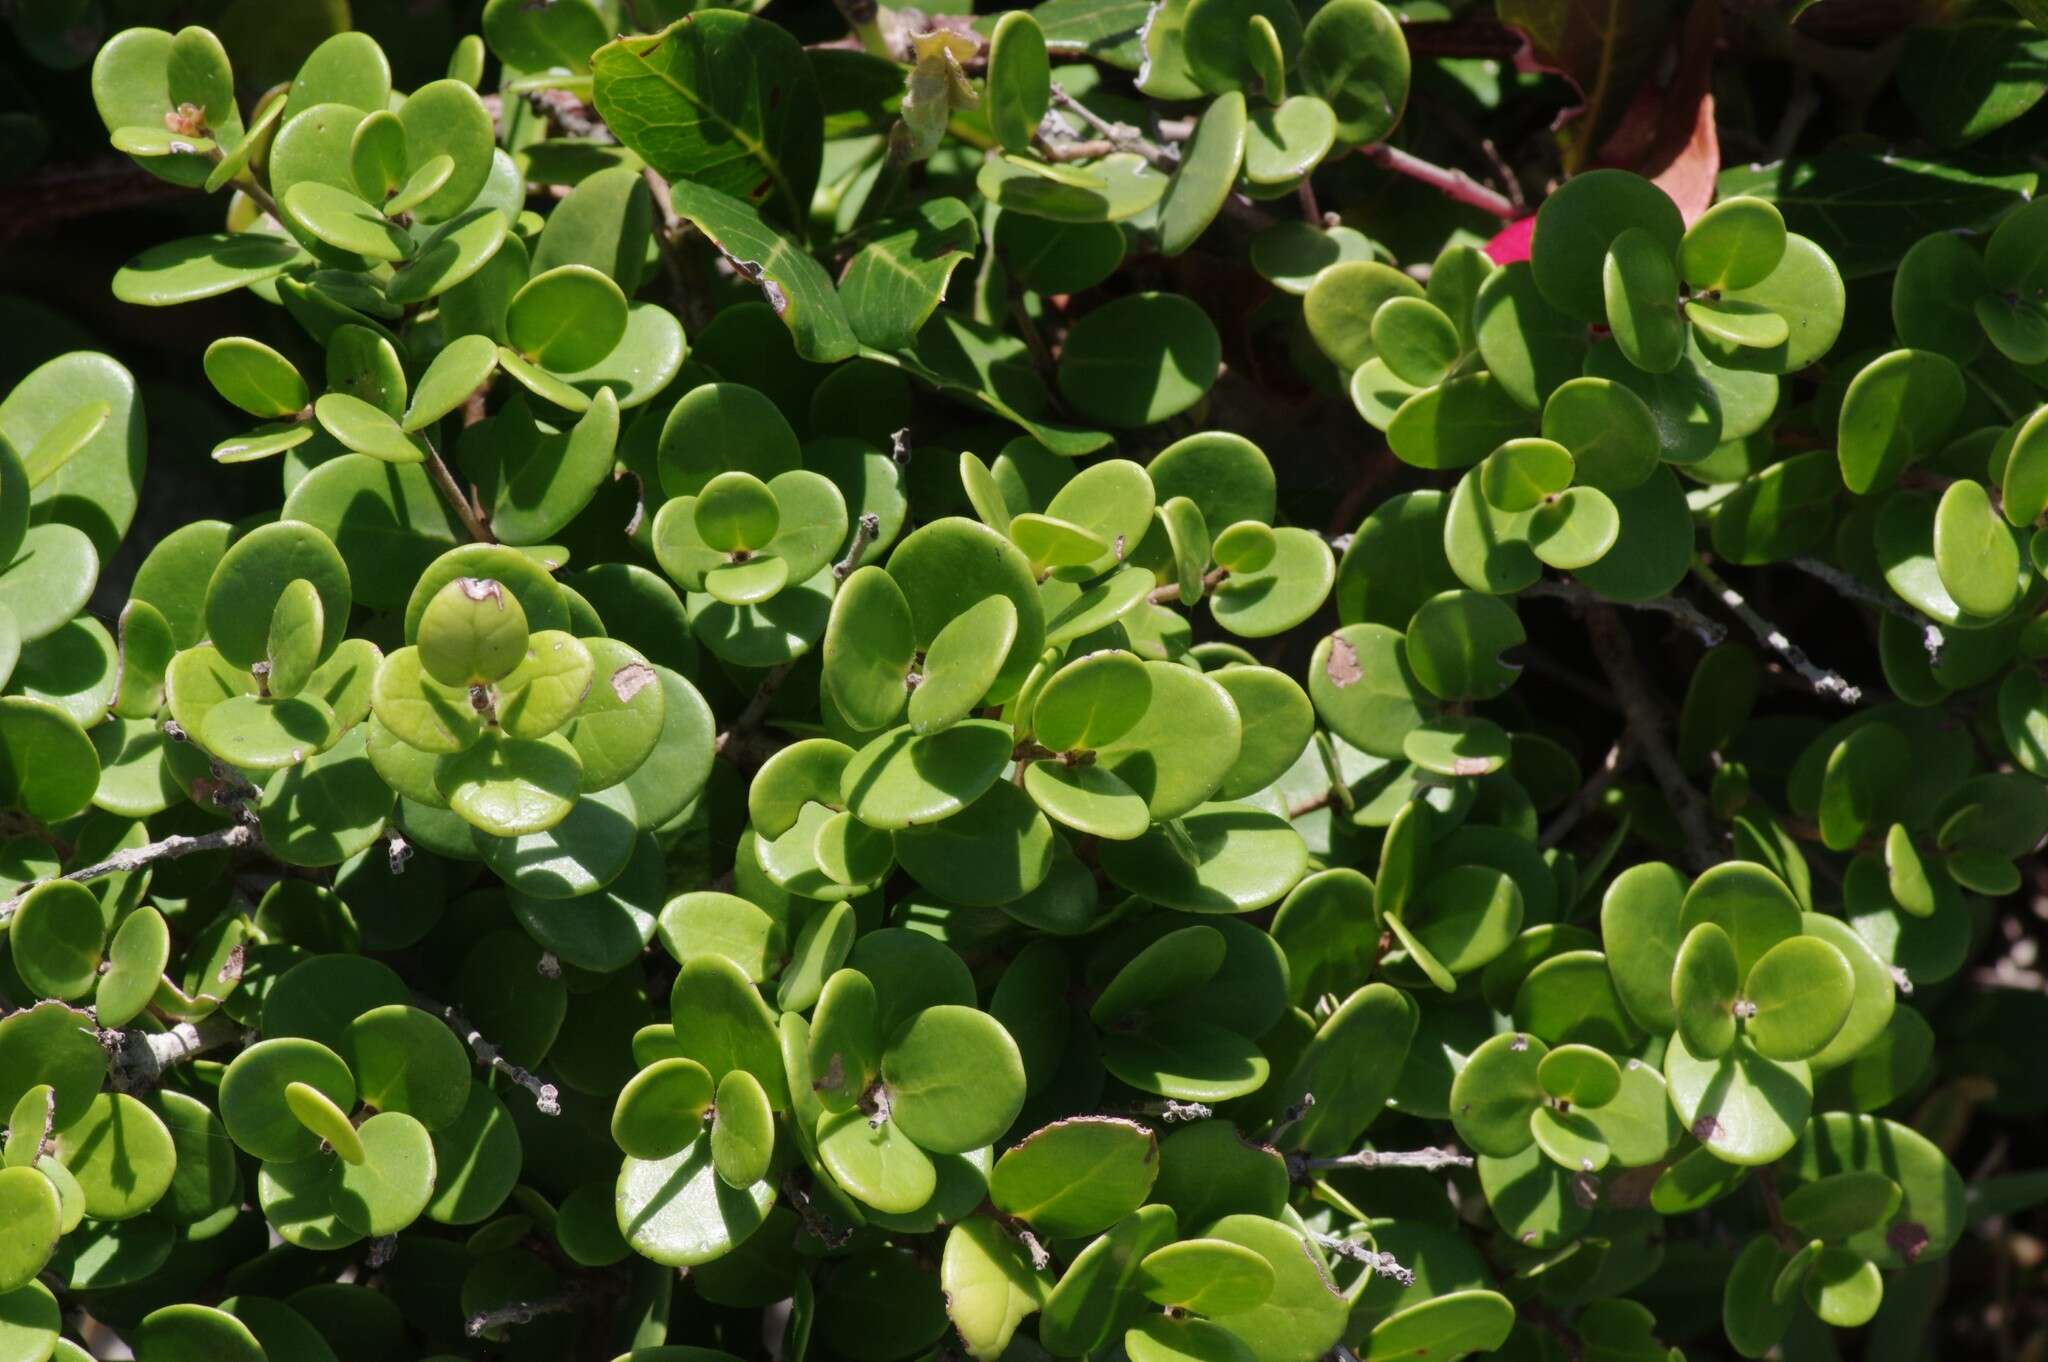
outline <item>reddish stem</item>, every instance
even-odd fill
[[[1442,167],[1384,143],[1376,143],[1358,148],[1359,153],[1386,169],[1431,186],[1452,200],[1480,210],[1506,221],[1512,221],[1524,216],[1523,211],[1504,195],[1483,185],[1462,170]]]

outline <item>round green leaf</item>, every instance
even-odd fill
[[[1452,1359],[1474,1354],[1489,1355],[1507,1341],[1515,1321],[1514,1309],[1506,1297],[1490,1290],[1467,1290],[1448,1293],[1398,1311],[1373,1327],[1365,1355],[1377,1362],[1393,1362],[1397,1359]]]
[[[147,1314],[138,1326],[134,1343],[136,1356],[154,1362],[198,1362],[202,1359],[218,1359],[222,1362],[265,1362],[266,1352],[251,1329],[232,1314],[216,1308],[194,1304],[172,1304]]]
[[[459,1119],[468,1100],[469,1056],[449,1028],[427,1012],[406,1005],[388,1005],[366,1011],[349,1023],[339,1052],[356,1078],[359,1100],[380,1111],[406,1113],[430,1131],[438,1130]]]
[[[1187,7],[1182,39],[1189,74],[1205,90],[1216,92],[1253,88],[1261,76],[1248,51],[1247,27],[1255,17],[1265,19],[1277,34],[1284,61],[1291,63],[1298,57],[1302,42],[1302,24],[1293,6],[1271,0],[1191,0]]]
[[[206,588],[205,621],[209,638],[224,659],[237,666],[249,666],[264,659],[271,620],[278,600],[295,580],[309,580],[320,597],[325,621],[320,649],[323,658],[337,648],[346,632],[352,599],[348,567],[331,541],[310,525],[292,521],[280,521],[260,527],[234,543],[220,559]]]
[[[1687,283],[1696,289],[1717,291],[1750,287],[1768,277],[1784,256],[1787,238],[1785,223],[1776,205],[1764,199],[1744,196],[1726,199],[1710,208],[1687,228],[1679,248],[1679,262]]]
[[[507,239],[507,216],[492,205],[480,205],[440,223],[427,235],[410,258],[394,270],[384,295],[393,303],[412,304],[447,295],[492,262]],[[507,255],[519,272],[507,291],[523,282],[523,247],[520,255]],[[492,332],[497,332],[502,317],[493,317]]]
[[[1245,96],[1233,89],[1217,97],[1199,117],[1195,131],[1182,148],[1181,159],[1159,207],[1160,251],[1166,256],[1177,256],[1193,245],[1219,213],[1237,179],[1245,158],[1248,126]]]
[[[1396,377],[1418,387],[1428,387],[1447,378],[1460,356],[1462,344],[1455,322],[1428,299],[1402,295],[1387,299],[1371,316],[1370,335],[1372,349]]]
[[[1692,927],[1679,947],[1670,979],[1670,990],[1678,1028],[1692,1054],[1715,1059],[1725,1054],[1734,1043],[1737,1031],[1735,1008],[1741,986],[1733,942],[1726,931],[1712,921],[1703,921]]]
[[[243,410],[260,418],[282,418],[295,416],[310,400],[306,383],[289,360],[267,345],[246,337],[223,337],[208,345],[202,361],[208,379],[224,398]]]
[[[411,210],[420,220],[432,222],[448,219],[471,205],[491,176],[495,130],[491,116],[475,90],[458,79],[441,79],[414,89],[396,111],[406,134],[408,176],[443,154],[455,163],[446,183]]]
[[[871,740],[845,767],[842,788],[847,808],[866,823],[879,828],[900,829],[948,818],[974,801],[998,779],[1010,758],[1012,743],[1008,727],[990,720],[965,720],[945,730],[920,737],[906,725]]]
[[[126,1025],[146,1008],[165,973],[171,954],[171,938],[163,917],[157,909],[144,904],[120,922],[108,949],[107,966],[96,986],[94,1011],[102,1027],[116,1029]],[[18,914],[13,931],[17,964],[20,969],[20,922]]]
[[[1837,265],[1819,245],[1801,235],[1788,235],[1785,251],[1776,268],[1757,284],[1722,291],[1722,302],[1759,304],[1783,317],[1789,328],[1787,340],[1763,349],[1728,344],[1704,333],[1695,333],[1700,348],[1714,364],[1748,371],[1776,374],[1796,372],[1827,353],[1840,331],[1844,308],[1844,287]]]
[[[672,1057],[655,1061],[635,1074],[620,1092],[615,1102],[610,1127],[612,1140],[633,1159],[665,1159],[683,1150],[702,1134],[703,1118],[712,1105],[716,1090],[712,1078],[704,1066],[691,1059]]]
[[[68,524],[47,522],[29,527],[5,573],[0,575],[0,605],[11,613],[21,642],[32,642],[57,632],[79,613],[95,588],[100,568],[99,558],[88,535]]]
[[[1656,470],[1660,446],[1653,416],[1638,396],[1620,383],[1584,376],[1558,386],[1545,403],[1542,422],[1543,436],[1565,447],[1573,456],[1578,481],[1618,494],[1638,486]]]
[[[570,264],[539,272],[513,295],[505,316],[505,341],[527,358],[550,370],[572,371],[592,366],[608,355],[627,330],[627,306],[624,294],[610,277],[586,265]]]
[[[280,200],[288,224],[334,249],[378,261],[399,261],[411,255],[416,247],[412,238],[351,190],[307,178],[291,185]]]
[[[888,1214],[911,1214],[931,1201],[939,1177],[931,1159],[890,1120],[875,1121],[857,1108],[826,1115],[818,1126],[818,1151],[820,1160],[839,1185],[865,1205]]]
[[[1745,1017],[1744,1035],[1760,1055],[1777,1060],[1804,1060],[1822,1051],[1847,1021],[1857,984],[1844,953],[1823,939],[1801,936],[1782,941],[1764,954],[1751,969],[1743,985],[1744,1000],[1755,1009]]]
[[[1116,223],[1143,213],[1157,205],[1169,181],[1136,153],[1115,152],[1096,161],[1051,167],[1013,155],[984,160],[975,180],[978,191],[1006,212],[1072,225]]]
[[[1618,234],[1609,246],[1602,267],[1602,287],[1607,320],[1620,351],[1638,370],[1661,375],[1677,367],[1685,353],[1687,332],[1676,307],[1678,280],[1667,245],[1645,228],[1631,227]]]
[[[1479,488],[1490,506],[1511,513],[1531,511],[1569,486],[1575,467],[1570,451],[1552,439],[1523,438],[1506,441],[1478,466]]]
[[[1154,828],[1133,840],[1109,842],[1101,848],[1104,869],[1115,883],[1160,903],[1191,913],[1245,913],[1279,901],[1307,869],[1307,847],[1287,820],[1244,804],[1212,804],[1196,809],[1177,820],[1177,826]]]
[[[1182,295],[1152,292],[1130,295],[1096,309],[1074,324],[1061,351],[1058,369],[1059,390],[1082,416],[1117,428],[1153,425],[1190,408],[1206,394],[1215,379],[1221,357],[1221,341],[1206,312]]]
[[[1741,1039],[1718,1060],[1694,1056],[1681,1033],[1671,1038],[1663,1066],[1673,1105],[1688,1131],[1719,1158],[1734,1164],[1753,1165],[1774,1162],[1792,1149],[1811,1114],[1812,1096],[1808,1066],[1802,1062],[1778,1062],[1763,1057]]]
[[[1383,757],[1400,757],[1405,738],[1435,712],[1436,700],[1421,684],[1410,664],[1406,642],[1401,634],[1380,624],[1354,624],[1338,630],[1319,641],[1309,663],[1308,692],[1319,717],[1339,737],[1366,752]]]
[[[1276,1220],[1253,1214],[1230,1214],[1207,1227],[1203,1237],[1234,1243],[1259,1253],[1274,1271],[1274,1289],[1263,1304],[1226,1317],[1219,1324],[1242,1340],[1260,1362],[1278,1362],[1302,1356],[1317,1356],[1335,1344],[1345,1327],[1350,1306],[1341,1295],[1331,1289],[1330,1279],[1317,1251],[1295,1230]]]
[[[0,1214],[11,1228],[6,1246],[0,1250],[0,1295],[15,1292],[33,1282],[49,1261],[62,1232],[61,1203],[57,1188],[50,1178],[33,1167],[13,1166],[0,1169]]]
[[[1840,1247],[1881,1267],[1896,1268],[1943,1257],[1955,1244],[1966,1221],[1963,1180],[1936,1145],[1911,1128],[1880,1117],[1830,1111],[1817,1117],[1804,1133],[1790,1169],[1793,1194],[1799,1187],[1848,1172],[1876,1172],[1900,1188],[1901,1200],[1885,1222],[1853,1233]]]
[[[1026,152],[1050,103],[1050,70],[1044,35],[1037,22],[1024,12],[1003,15],[990,35],[987,59],[986,110],[990,125],[1005,150]]]
[[[715,1096],[715,1114],[709,1137],[714,1168],[719,1178],[729,1187],[742,1190],[761,1180],[768,1173],[775,1142],[774,1114],[762,1083],[745,1069],[733,1069],[720,1080]]]
[[[1768,949],[1800,933],[1799,906],[1786,885],[1765,867],[1751,862],[1733,861],[1716,865],[1697,877],[1685,896],[1679,919],[1680,930],[1688,933],[1700,922],[1711,922],[1724,929],[1734,946],[1738,975],[1744,978]]]
[[[41,996],[69,1000],[91,993],[98,980],[107,933],[100,903],[90,889],[75,881],[51,880],[37,885],[23,898],[12,919],[9,935],[13,963],[25,982]]]
[[[991,595],[948,623],[925,649],[922,678],[908,698],[908,716],[912,730],[920,736],[940,731],[965,718],[978,706],[1003,669],[1017,637],[1018,613],[1010,598]]]
[[[120,1221],[139,1216],[157,1204],[166,1193],[175,1173],[178,1152],[167,1127],[157,1115],[137,1099],[124,1093],[103,1093],[94,1098],[82,1117],[58,1133],[54,1156],[71,1173],[84,1194],[84,1213],[97,1220]]]
[[[297,1036],[266,1039],[244,1050],[229,1064],[220,1084],[220,1114],[230,1137],[242,1150],[264,1161],[287,1162],[314,1154],[318,1141],[293,1113],[285,1090],[294,1083],[310,1086],[340,1108],[354,1105],[356,1085],[343,1059],[323,1045]]]
[[[1379,0],[1338,0],[1317,10],[1303,32],[1297,75],[1307,91],[1327,101],[1337,118],[1337,133],[1349,144],[1368,144],[1381,141],[1400,119],[1406,105],[1410,80],[1410,55],[1399,23]]]
[[[997,781],[966,808],[938,822],[905,827],[895,832],[895,855],[918,882],[949,901],[975,906],[994,906],[1012,902],[1035,889],[1050,871],[1055,838],[1051,828],[1030,797],[1015,785]]]
[[[1079,1117],[1051,1124],[1027,1136],[997,1159],[989,1181],[989,1198],[998,1211],[1022,1220],[1038,1232],[1056,1239],[1097,1234],[1136,1210],[1149,1194],[1158,1169],[1157,1142],[1151,1131],[1133,1122],[1109,1117]]]
[[[1104,651],[1077,658],[1054,673],[1039,690],[1032,709],[1031,724],[1036,740],[1056,751],[1091,750],[1120,739],[1143,718],[1152,698],[1152,677],[1143,663],[1126,652]]]
[[[1251,112],[1247,135],[1244,166],[1244,178],[1258,193],[1294,185],[1314,170],[1330,152],[1337,134],[1337,117],[1330,102],[1313,95],[1294,95],[1275,107],[1260,106]]]
[[[1961,610],[1980,617],[1995,618],[2004,615],[2018,601],[2026,585],[2018,543],[1983,485],[1968,478],[1952,482],[1942,495],[1935,512],[1933,546],[1935,567],[1943,586]]]
[[[1478,1153],[1503,1158],[1512,1156],[1527,1148],[1531,1141],[1529,1117],[1546,1095],[1539,1073],[1549,1048],[1532,1036],[1510,1033],[1494,1036],[1472,1052],[1451,1086],[1451,1114],[1460,1138]]]
[[[1156,1303],[1210,1317],[1234,1314],[1259,1306],[1273,1292],[1274,1276],[1269,1264],[1254,1251],[1222,1240],[1188,1239],[1156,1250],[1141,1261],[1145,1295]]]
[[[1629,172],[1599,169],[1574,176],[1542,203],[1530,251],[1535,281],[1552,306],[1589,323],[1607,321],[1603,283],[1604,261],[1616,238],[1630,230],[1643,230],[1668,258],[1676,254],[1685,228],[1677,207],[1660,188]]]
[[[920,1147],[932,1153],[959,1153],[991,1143],[1015,1118],[1024,1098],[1024,1072],[1015,1043],[997,1021],[969,1007],[943,1005],[925,1009],[903,1025],[883,1052],[881,1070],[893,1121]]]

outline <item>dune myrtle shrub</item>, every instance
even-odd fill
[[[70,95],[142,213],[120,268],[61,288],[223,320],[149,394],[121,360],[18,301],[0,430],[0,1362],[591,1357],[643,1362],[1332,1362],[1978,1355],[2039,1349],[2043,983],[2036,968],[2048,799],[2048,208],[2034,201],[2048,54],[2038,6],[1548,0],[1050,0],[1030,10],[575,0],[349,8],[70,1],[8,10],[12,49]],[[36,183],[42,144],[78,133],[28,110],[10,173]],[[152,480],[215,489],[137,527]]]

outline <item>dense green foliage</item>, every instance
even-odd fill
[[[938,19],[851,1],[761,14],[661,0],[487,0],[436,78],[393,82],[395,42],[284,11],[171,30],[121,14],[83,67],[96,3],[15,12],[18,49],[84,83],[115,150],[212,213],[204,233],[145,243],[110,280],[121,303],[236,318],[176,375],[238,424],[205,442],[232,513],[131,533],[151,459],[139,383],[109,354],[75,349],[34,366],[0,401],[0,1362],[413,1357],[1221,1362],[1748,1357],[1912,1357],[1942,1321],[1952,1250],[2048,1195],[2018,1126],[1968,1189],[1950,1157],[1991,1142],[1971,1119],[2039,1115],[2042,1000],[2026,937],[2048,821],[2048,204],[2031,201],[2048,40],[2010,9],[1930,5],[1883,47],[1909,156],[1856,129],[1880,88],[1789,5],[1727,19],[1798,72],[1772,164],[1718,170],[1720,134],[1757,142],[1753,89],[1714,67],[1721,6],[1502,0],[1471,15],[1425,0],[1080,0]],[[1411,152],[1412,101],[1485,121],[1516,89],[1555,112],[1565,83],[1510,70],[1516,48],[1577,91],[1536,167],[1493,188]]]

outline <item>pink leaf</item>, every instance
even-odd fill
[[[1484,251],[1496,265],[1505,265],[1528,260],[1535,224],[1534,215],[1512,222],[1487,242]]]

